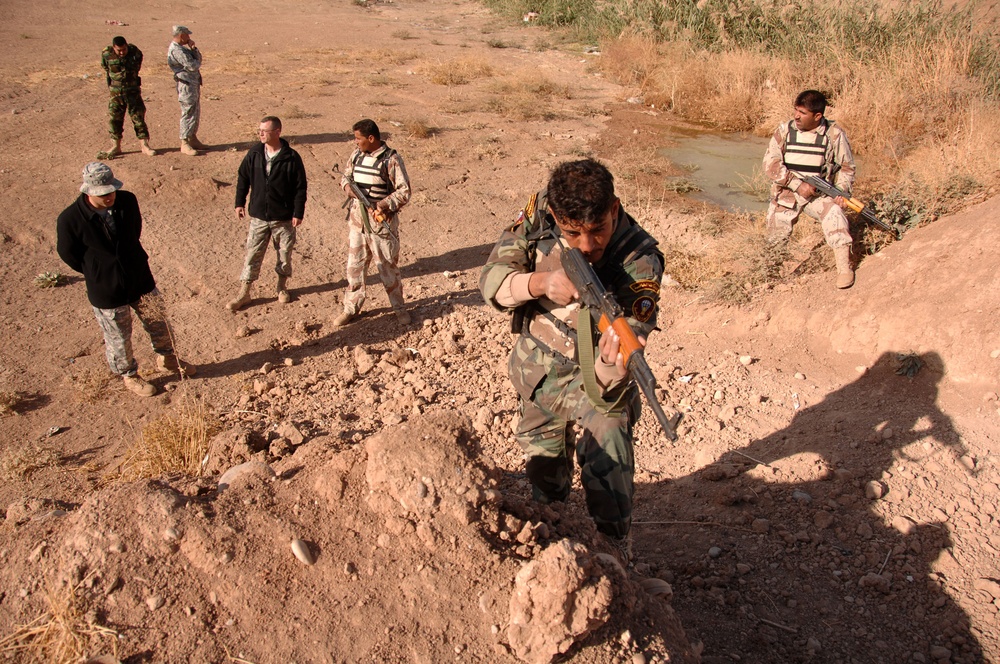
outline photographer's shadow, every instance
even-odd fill
[[[732,652],[749,662],[829,661],[888,662],[926,661],[983,662],[983,651],[966,614],[953,598],[964,575],[952,538],[955,490],[942,491],[948,473],[970,473],[957,461],[967,453],[948,416],[937,407],[938,384],[945,368],[936,352],[919,356],[921,369],[911,378],[898,374],[898,356],[887,352],[857,381],[827,395],[823,401],[798,412],[787,427],[722,456],[716,463],[676,481],[637,487],[636,548],[656,573],[674,582],[674,605],[686,627],[695,629],[705,644],[705,662],[729,662]]]

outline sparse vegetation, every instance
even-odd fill
[[[319,117],[319,115],[315,113],[305,111],[296,105],[291,105],[282,112],[280,117],[283,119],[307,119]]]
[[[219,429],[219,422],[202,400],[189,397],[180,399],[174,413],[165,414],[144,427],[138,440],[129,448],[120,467],[120,480],[131,481],[142,478],[158,477],[166,473],[179,472],[194,476],[200,475],[203,461],[207,453],[210,440]]]
[[[0,476],[9,481],[13,481],[30,479],[31,475],[40,469],[57,467],[61,464],[62,459],[58,452],[50,448],[44,447],[36,443],[8,449],[0,459]]]
[[[77,373],[70,375],[68,379],[71,384],[76,391],[79,399],[85,403],[95,403],[103,398],[107,386],[113,375],[106,371],[85,369]]]
[[[10,415],[17,414],[17,407],[23,401],[23,396],[20,392],[14,391],[0,391],[0,418]]]
[[[486,43],[490,48],[503,49],[508,48],[508,44],[500,39],[489,39]]]
[[[114,630],[97,624],[89,617],[94,614],[87,611],[77,587],[67,586],[57,590],[49,590],[44,594],[49,608],[32,622],[18,627],[14,632],[0,640],[0,653],[16,657],[17,661],[43,664],[77,664],[86,660],[95,652],[110,651],[118,661],[118,635]]]
[[[429,125],[425,120],[415,118],[403,122],[402,128],[410,138],[415,138],[426,139],[434,135],[435,129]]]
[[[403,40],[407,40],[416,39],[414,35],[407,30],[403,29],[392,31],[391,36],[397,39]]]
[[[463,85],[477,79],[493,77],[494,69],[486,61],[476,58],[460,58],[431,65],[426,68],[431,82],[440,85],[452,86]]]
[[[52,288],[64,285],[67,281],[65,276],[58,272],[44,272],[39,274],[35,278],[35,284],[40,288]]]

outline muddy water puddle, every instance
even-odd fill
[[[727,210],[756,212],[766,210],[768,185],[762,173],[761,164],[769,139],[745,134],[726,134],[675,128],[666,135],[672,145],[658,149],[659,153],[686,173],[668,179],[667,186],[696,200],[716,205]]]

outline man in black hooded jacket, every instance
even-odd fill
[[[237,298],[227,304],[229,311],[236,312],[251,301],[250,292],[252,284],[258,277],[268,241],[272,241],[277,255],[275,270],[278,276],[277,287],[278,301],[283,304],[290,302],[291,297],[287,289],[287,279],[292,275],[291,254],[296,236],[296,228],[302,223],[307,191],[306,172],[300,155],[280,136],[282,126],[279,117],[267,116],[261,120],[258,132],[260,143],[249,150],[239,167],[235,206],[237,218],[242,220],[249,213],[250,220],[244,265],[240,278],[242,284]],[[246,204],[248,193],[250,200],[248,211]]]
[[[84,275],[88,297],[104,336],[107,361],[112,371],[122,377],[126,388],[141,396],[154,396],[156,388],[139,376],[131,342],[132,322],[131,314],[133,310],[151,338],[159,369],[193,376],[195,368],[177,359],[165,314],[165,309],[148,263],[148,256],[141,244],[142,218],[135,194],[121,190],[122,182],[114,177],[112,170],[103,162],[91,162],[84,167],[81,196],[59,215],[57,222],[57,253],[68,266]]]

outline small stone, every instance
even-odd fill
[[[354,563],[350,562],[346,562],[344,566],[344,573],[349,576],[357,573],[357,569]]]
[[[291,549],[296,558],[307,565],[313,565],[315,560],[306,542],[300,539],[293,539],[291,543]]]
[[[632,664],[647,664],[647,659],[644,653],[634,653],[631,658]]]
[[[792,494],[792,498],[797,502],[804,504],[810,504],[813,500],[811,495],[809,493],[799,490],[795,490]]]
[[[621,633],[620,638],[621,644],[627,648],[632,647],[634,643],[634,638],[629,630],[626,630]]]
[[[723,391],[721,390],[716,390],[713,396],[713,397],[715,401],[719,401],[723,400],[725,395]]]
[[[274,367],[273,363],[269,362],[264,362],[260,369],[260,373],[265,374],[265,375],[271,372]]]
[[[813,637],[809,637],[807,640],[807,649],[813,653],[818,653],[821,648],[821,643],[817,639]]]
[[[814,524],[821,529],[825,529],[831,526],[834,520],[833,516],[829,511],[821,510],[814,515]]]
[[[865,486],[865,496],[870,500],[879,500],[885,493],[885,488],[883,484],[876,480],[868,481]]]
[[[708,554],[711,558],[715,559],[720,557],[722,553],[722,549],[718,546],[714,546],[709,549]]]
[[[244,325],[237,328],[235,332],[235,338],[244,338],[250,336],[251,330],[249,326]]]
[[[744,355],[739,357],[739,362],[744,366],[748,366],[753,363],[753,358],[749,355]]]
[[[154,595],[146,598],[145,602],[150,611],[155,611],[164,606],[165,602],[164,598],[158,595]]]
[[[751,525],[751,529],[756,533],[767,533],[770,528],[770,523],[768,519],[759,518],[754,520]]]
[[[720,411],[718,416],[721,421],[727,422],[735,416],[736,412],[736,408],[732,405],[728,405],[723,407]]]
[[[950,660],[952,654],[951,650],[945,647],[939,646],[932,646],[930,649],[930,655],[932,659],[937,660]]]
[[[990,353],[990,357],[994,359],[1000,358],[1000,349],[995,349]]]
[[[894,528],[904,536],[909,535],[915,529],[915,523],[907,517],[900,515],[897,516],[892,519],[892,527]]]
[[[884,440],[889,440],[893,438],[894,432],[891,427],[887,427],[881,431],[881,438]]]
[[[796,372],[793,377],[797,380],[805,380],[805,378],[806,378],[804,374],[800,372]]]
[[[853,473],[849,470],[845,468],[837,468],[834,472],[835,479],[842,482],[853,480]]]
[[[163,533],[164,539],[170,541],[179,539],[180,535],[177,529],[172,527],[168,527]]]
[[[970,471],[975,470],[976,466],[976,462],[971,456],[967,455],[963,455],[959,460],[963,467]]]
[[[284,358],[283,362],[286,367],[289,367],[294,366],[295,362],[293,358]]]
[[[917,662],[924,664],[927,662],[926,658],[923,654],[918,652],[913,652],[912,659]]]

